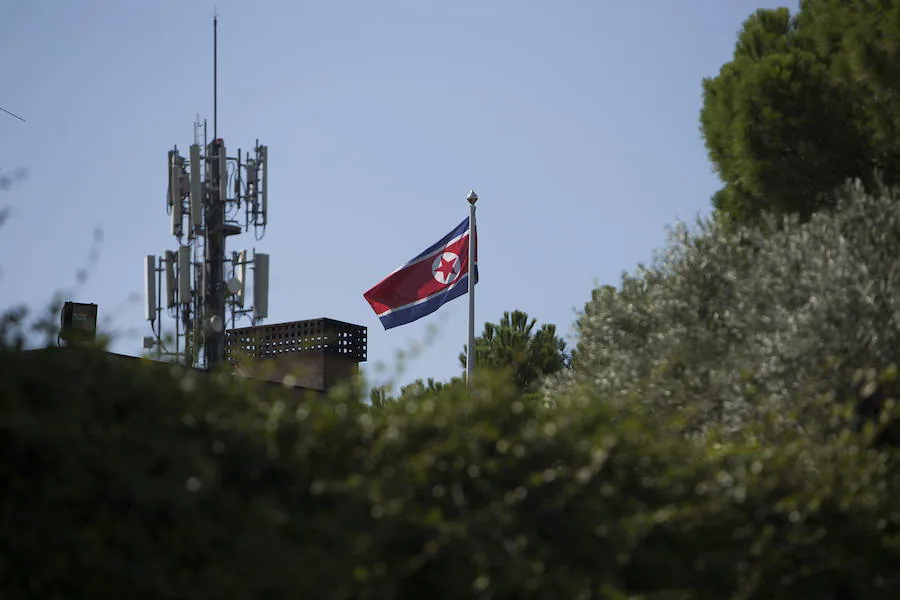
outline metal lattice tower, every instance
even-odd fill
[[[170,357],[185,365],[215,369],[224,363],[226,330],[230,318],[232,328],[238,318],[248,316],[254,325],[268,316],[268,285],[269,255],[253,251],[252,256],[245,250],[226,255],[226,240],[254,229],[255,240],[262,240],[268,220],[268,148],[256,142],[252,152],[237,151],[236,156],[228,156],[224,140],[217,137],[217,19],[215,15],[213,53],[214,102],[213,140],[208,142],[206,123],[197,119],[194,125],[194,140],[187,157],[182,156],[177,146],[168,152],[168,178],[167,211],[171,216],[171,233],[177,240],[177,249],[160,256],[149,255],[145,258],[146,314],[154,335],[144,339],[144,349],[155,349],[158,357]],[[166,343],[162,322],[164,312],[174,320],[173,348]],[[247,266],[253,269],[253,305],[246,307]]]

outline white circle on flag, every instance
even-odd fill
[[[450,252],[444,252],[435,257],[432,266],[432,274],[435,280],[441,284],[448,285],[459,279],[461,268],[461,262],[457,254]]]

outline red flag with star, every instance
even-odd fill
[[[469,217],[440,240],[402,266],[364,293],[364,297],[378,316],[386,330],[401,325],[409,323],[432,313],[449,301],[468,292],[469,267],[468,263]],[[477,254],[477,231],[474,240],[476,247],[476,260],[473,268],[474,282],[478,283]]]

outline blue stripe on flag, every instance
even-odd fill
[[[457,284],[443,292],[434,295],[425,301],[420,303],[411,305],[405,308],[392,311],[380,318],[385,330],[415,321],[434,312],[444,304],[468,292],[468,273],[458,280]],[[475,283],[478,284],[478,268],[476,263],[475,268]]]
[[[428,248],[406,263],[401,269],[414,263],[426,256],[435,252],[440,248],[445,246],[453,239],[463,235],[469,229],[469,217],[466,217],[460,224],[440,240]]]

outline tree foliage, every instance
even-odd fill
[[[553,407],[529,401],[507,380],[480,373],[471,395],[458,385],[372,410],[348,396],[298,399],[279,388],[265,389],[166,366],[121,363],[98,349],[50,351],[33,357],[5,349],[0,356],[0,594],[5,598],[449,598],[739,598],[884,597],[896,584],[899,487],[891,454],[867,449],[872,436],[838,436],[826,443],[796,431],[768,438],[764,420],[746,427],[740,439],[715,430],[687,439],[688,424],[676,416],[654,414],[641,402],[615,403],[599,388],[579,384],[556,392]]]
[[[487,326],[475,347],[481,367],[471,382],[418,380],[400,390],[401,403],[376,389],[368,406],[351,387],[304,399],[278,386],[113,356],[94,346],[22,352],[26,322],[21,311],[0,316],[0,598],[315,598],[376,600],[389,598],[706,599],[884,598],[900,585],[900,488],[897,441],[888,435],[900,415],[900,304],[895,293],[900,282],[900,193],[859,182],[832,195],[837,211],[758,215],[750,228],[715,219],[672,230],[671,240],[653,263],[623,276],[620,286],[595,289],[578,322],[579,342],[571,364],[554,326],[541,326],[518,310]],[[538,381],[548,402],[532,402]]]
[[[442,382],[429,377],[426,381],[420,378],[408,384],[400,387],[399,393],[396,397],[389,394],[388,386],[377,387],[372,389],[369,397],[371,405],[376,408],[383,408],[391,404],[399,402],[420,401],[429,398],[439,397],[442,391],[453,386],[464,384],[464,379],[456,376],[447,382]]]
[[[743,25],[731,60],[722,67],[718,75],[705,80],[701,126],[710,158],[725,186],[712,198],[716,209],[739,222],[754,222],[762,213],[797,214],[805,218],[820,209],[835,205],[833,190],[848,179],[859,179],[870,186],[878,175],[888,184],[900,183],[900,112],[898,66],[900,0],[805,0],[794,16],[786,9],[756,11]]]
[[[556,334],[556,327],[552,324],[543,324],[535,331],[536,319],[530,317],[522,311],[516,310],[511,313],[506,311],[498,323],[485,322],[483,333],[475,339],[476,368],[508,372],[517,388],[523,391],[533,391],[540,384],[543,377],[556,373],[567,366],[569,362],[565,341]],[[458,357],[462,368],[466,367],[468,349],[466,347]]]
[[[504,372],[478,371],[471,386],[420,381],[402,390],[403,401],[368,407],[344,389],[326,398],[297,398],[284,390],[142,361],[123,362],[97,348],[21,352],[21,314],[0,321],[0,595],[5,598],[461,598],[728,598],[761,599],[890,597],[900,556],[900,498],[895,449],[875,446],[897,408],[886,398],[873,425],[852,434],[848,407],[873,396],[872,384],[897,391],[900,306],[896,301],[900,224],[894,192],[870,196],[857,187],[843,190],[837,212],[777,223],[771,216],[751,230],[704,222],[696,232],[678,228],[656,262],[624,277],[621,286],[596,289],[579,322],[580,338],[574,366],[542,389],[554,402],[534,402]],[[509,315],[503,322],[536,338],[533,320]],[[843,384],[870,367],[878,377],[854,388]]]
[[[713,424],[739,434],[749,423],[759,422],[764,415],[794,412],[805,415],[803,422],[781,421],[779,429],[800,427],[809,435],[830,436],[835,425],[828,415],[814,412],[822,408],[816,399],[823,394],[847,394],[868,368],[880,373],[900,366],[900,302],[896,293],[900,280],[900,214],[895,207],[900,195],[891,191],[869,196],[858,184],[843,188],[836,212],[818,214],[804,222],[795,216],[782,221],[769,217],[753,228],[724,227],[714,221],[699,224],[693,233],[684,226],[673,229],[670,242],[653,263],[623,277],[620,287],[597,289],[578,323],[580,337],[576,358],[577,378],[622,401],[644,403],[654,412],[680,413],[688,410],[692,423],[701,428]]]
[[[448,383],[437,381],[432,378],[428,378],[427,380],[417,379],[411,383],[401,387],[399,400],[401,401],[437,395],[445,386],[457,384],[461,379],[455,378]]]

